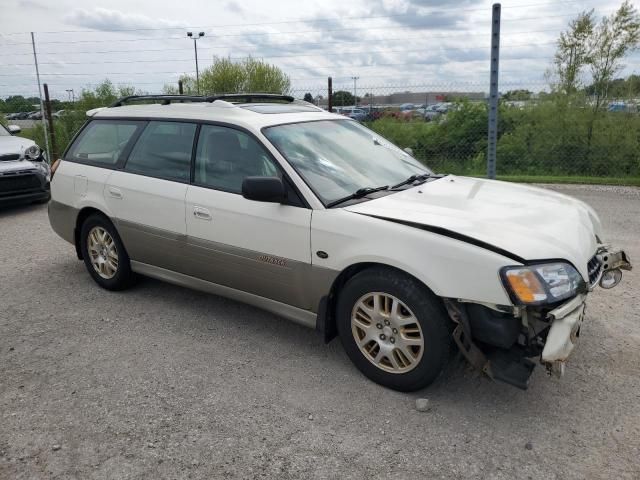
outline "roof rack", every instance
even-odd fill
[[[294,97],[288,95],[265,93],[236,93],[234,94],[226,94],[214,95],[206,97],[206,101],[212,102],[216,100],[223,100],[238,103],[245,103],[279,101],[289,103],[291,103],[295,101]]]
[[[161,104],[165,105],[174,102],[203,102],[207,101],[207,97],[203,96],[175,95],[129,95],[131,96],[126,96],[119,99],[110,105],[109,108],[122,106],[127,103],[138,101],[145,101],[150,100],[161,101]]]
[[[295,101],[294,97],[287,95],[263,93],[236,93],[232,94],[223,94],[206,96],[196,95],[133,95],[122,97],[110,105],[109,108],[124,106],[127,103],[142,101],[160,101],[163,106],[174,102],[184,103],[182,102],[213,102],[217,100],[222,100],[237,103],[268,102],[276,101],[290,103]]]

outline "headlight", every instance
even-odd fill
[[[571,264],[559,262],[523,266],[503,267],[500,272],[501,278],[514,303],[522,305],[538,305],[552,303],[572,297],[585,288],[584,280]]]
[[[38,159],[41,153],[41,152],[40,148],[36,145],[35,144],[25,149],[24,154],[26,159],[27,158],[33,160]]]

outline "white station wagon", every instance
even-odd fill
[[[319,331],[327,342],[338,335],[349,357],[368,378],[388,387],[408,392],[429,385],[441,373],[453,346],[489,377],[526,389],[536,358],[552,373],[560,375],[578,337],[588,293],[597,286],[614,287],[631,264],[623,251],[606,246],[598,217],[592,208],[570,197],[542,189],[481,179],[435,174],[412,156],[357,122],[282,95],[240,94],[211,97],[145,96],[123,98],[110,107],[87,112],[90,118],[53,169],[49,218],[54,231],[73,244],[94,280],[104,289],[119,290],[130,286],[135,273],[236,299],[276,313]]]

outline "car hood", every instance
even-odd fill
[[[25,149],[35,144],[35,142],[29,139],[21,137],[13,136],[6,136],[2,135],[4,136],[0,136],[0,155],[11,154],[18,154],[22,155]]]
[[[441,179],[376,199],[346,207],[351,212],[433,228],[437,232],[444,233],[451,232],[453,237],[461,239],[465,237],[494,247],[526,260],[564,259],[570,261],[580,272],[584,278],[588,278],[587,263],[596,251],[598,242],[595,235],[601,237],[600,221],[591,207],[574,198],[544,189],[504,182],[455,176],[448,176]]]

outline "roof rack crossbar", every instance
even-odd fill
[[[264,93],[235,93],[231,94],[223,94],[206,96],[196,95],[133,95],[122,97],[110,105],[109,108],[118,107],[122,106],[128,103],[144,101],[160,101],[164,106],[173,102],[213,102],[217,100],[234,101],[238,103],[242,102],[244,103],[277,101],[281,101],[291,103],[295,101],[294,97],[288,95]]]
[[[213,95],[206,97],[206,101],[211,102],[218,100],[233,101],[239,101],[244,100],[244,103],[251,103],[257,101],[272,101],[276,100],[291,103],[295,101],[294,97],[288,95],[265,93],[236,93],[232,94],[225,94]]]
[[[144,101],[151,100],[160,101],[164,104],[169,104],[173,102],[206,102],[208,98],[204,96],[182,95],[132,95],[120,98],[109,106],[110,108],[122,106],[127,103],[139,101]]]

